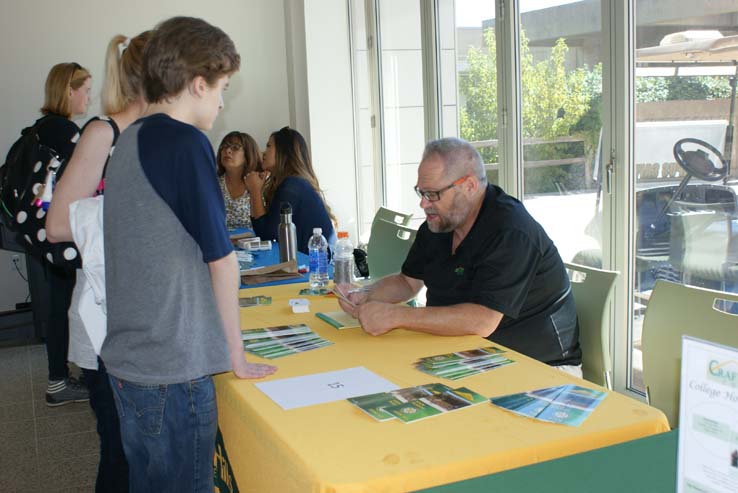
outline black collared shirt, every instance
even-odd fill
[[[427,288],[427,306],[446,306],[464,303],[475,303],[500,312],[504,315],[498,327],[489,339],[550,364],[579,364],[581,360],[575,311],[567,273],[556,248],[543,229],[530,215],[521,203],[496,186],[488,185],[482,206],[474,224],[453,255],[451,251],[453,233],[431,233],[426,222],[422,224],[401,271],[409,277],[423,280]]]

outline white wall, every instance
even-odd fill
[[[305,43],[311,148],[314,167],[329,204],[338,220],[338,230],[348,231],[354,244],[358,244],[356,172],[354,148],[353,109],[347,3],[343,0],[304,0]]]
[[[20,130],[34,121],[43,102],[43,85],[50,66],[63,61],[76,61],[90,70],[93,76],[93,104],[88,112],[89,117],[99,112],[99,91],[102,80],[105,49],[110,38],[119,33],[131,36],[153,27],[160,21],[175,15],[184,15],[201,17],[222,29],[231,36],[242,58],[242,69],[233,78],[225,98],[225,107],[209,136],[215,146],[226,132],[236,129],[251,133],[263,147],[270,132],[290,122],[288,99],[284,3],[273,0],[213,0],[206,2],[191,0],[129,0],[123,1],[101,0],[66,0],[62,2],[47,0],[3,1],[0,19],[0,54],[3,96],[0,100],[0,154],[3,160],[8,148],[19,135]],[[16,302],[26,300],[27,286],[17,275],[4,275],[11,263],[11,253],[0,251],[0,311],[12,309]]]

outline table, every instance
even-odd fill
[[[416,493],[470,493],[498,491],[563,493],[580,492],[616,493],[631,491],[646,491],[650,493],[673,493],[676,489],[678,430],[667,432],[563,458],[499,473],[423,490]]]
[[[410,424],[397,421],[377,422],[345,401],[284,411],[256,388],[253,381],[238,380],[229,373],[215,377],[218,402],[219,424],[235,477],[241,491],[316,492],[395,492],[416,490],[485,475],[611,445],[669,430],[667,421],[662,412],[617,393],[610,393],[592,415],[579,427],[554,425],[527,419],[486,404]],[[306,322],[316,333],[336,343],[325,348],[273,360],[280,370],[267,379],[278,379],[358,366],[363,366],[402,387],[434,382],[468,387],[488,397],[569,383],[597,387],[512,351],[513,364],[455,382],[437,379],[413,369],[412,364],[419,357],[474,348],[491,344],[478,336],[438,337],[400,329],[380,337],[367,336],[361,329],[337,330],[316,318],[314,312],[339,310],[336,298],[311,297],[311,314],[293,315],[286,302],[306,285],[296,284],[246,290],[248,296],[263,294],[274,298],[271,306],[241,309],[242,328],[253,328]]]

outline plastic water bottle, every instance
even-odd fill
[[[309,279],[311,290],[328,286],[328,270],[327,266],[328,250],[328,245],[327,241],[322,234],[322,228],[313,228],[313,235],[309,241],[308,246],[310,260],[309,265],[310,270]]]
[[[349,238],[348,232],[341,231],[337,233],[338,240],[335,247],[334,264],[334,285],[337,286],[344,284],[351,284],[353,280],[353,246]]]

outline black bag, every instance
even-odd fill
[[[80,256],[73,242],[51,243],[46,239],[45,220],[55,180],[61,177],[66,161],[61,160],[53,149],[40,143],[38,132],[39,125],[46,119],[42,118],[34,126],[24,129],[20,138],[13,145],[8,153],[5,164],[0,169],[0,203],[2,222],[6,228],[18,234],[18,240],[27,253],[42,257],[55,265],[70,269],[81,268]]]
[[[7,155],[5,163],[0,169],[0,219],[7,229],[17,232],[17,225],[15,221],[15,217],[19,210],[19,206],[32,186],[32,170],[36,163],[48,163],[55,154],[50,148],[41,145],[38,134],[38,124],[22,129],[21,136],[11,147]]]

